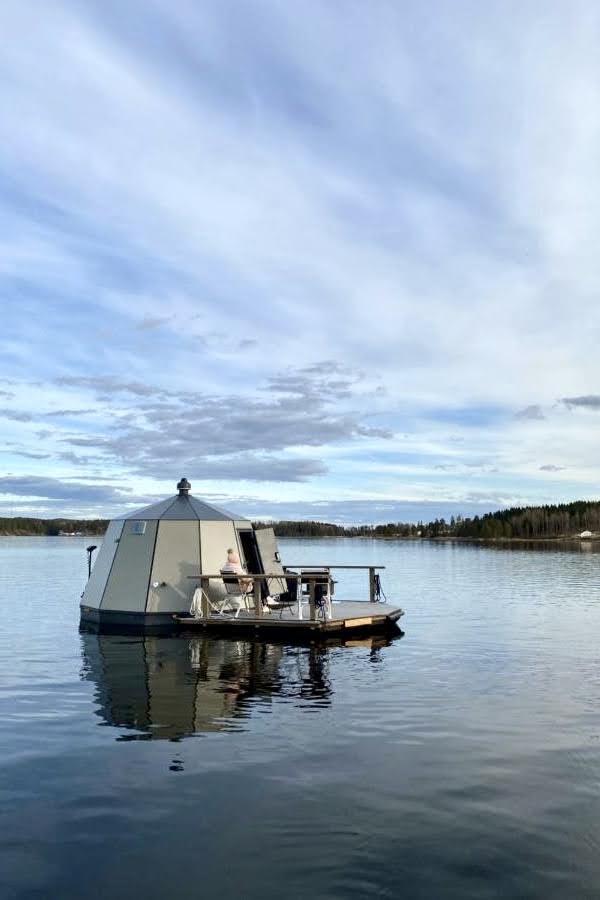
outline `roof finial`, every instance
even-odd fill
[[[187,496],[191,489],[191,485],[187,478],[183,477],[177,484],[177,488],[180,496]]]

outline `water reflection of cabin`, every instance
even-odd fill
[[[250,521],[191,496],[189,482],[183,478],[178,485],[178,494],[164,501],[111,520],[82,597],[81,622],[99,625],[144,627],[155,626],[173,628],[176,623],[185,628],[226,628],[237,632],[240,628],[292,630],[297,633],[321,631],[330,633],[380,629],[391,626],[403,615],[401,608],[377,602],[378,566],[299,567],[293,571],[282,565],[273,528],[255,529]],[[332,568],[365,569],[368,600],[332,602],[333,581]],[[232,585],[219,573],[229,548],[237,550],[253,585],[252,595],[244,599],[244,608],[229,601]],[[287,595],[288,601],[264,606],[265,594]],[[190,607],[196,590],[201,599],[190,617]]]
[[[94,684],[98,713],[103,723],[125,730],[117,740],[179,739],[193,734],[243,728],[252,705],[270,704],[274,694],[318,702],[319,707],[329,704],[331,691],[327,674],[328,659],[326,650],[314,647],[285,650],[282,646],[245,641],[217,640],[203,636],[188,638],[141,635],[129,637],[120,635],[85,632],[81,636],[83,644],[84,678]]]

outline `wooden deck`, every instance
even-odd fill
[[[332,618],[326,621],[310,619],[308,605],[302,607],[303,618],[299,618],[297,608],[278,610],[274,610],[260,617],[251,612],[242,610],[236,619],[232,614],[214,615],[207,617],[174,617],[175,621],[187,629],[246,631],[251,630],[269,631],[284,630],[310,634],[320,633],[324,634],[356,632],[374,632],[393,628],[404,613],[402,609],[385,603],[373,603],[366,601],[334,602],[332,606]]]

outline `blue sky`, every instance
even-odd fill
[[[254,516],[305,516],[362,522],[479,512],[500,506],[600,497],[598,455],[600,412],[598,265],[600,118],[600,10],[588,2],[435,2],[424,4],[264,0],[53,2],[42,10],[33,0],[7,1],[0,12],[4,40],[0,66],[0,275],[2,306],[0,337],[0,515],[105,515],[171,493],[181,474],[192,480],[194,493]]]

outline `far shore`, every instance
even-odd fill
[[[367,539],[392,542],[429,542],[438,543],[442,542],[457,543],[502,545],[519,544],[526,544],[538,542],[549,543],[582,543],[587,544],[600,542],[600,534],[589,537],[581,537],[577,535],[556,535],[524,537],[498,537],[494,538],[472,537],[465,537],[450,535],[425,536],[381,535],[290,535],[279,535],[279,539],[288,539],[312,541],[348,539],[346,540]],[[92,532],[80,532],[76,534],[48,535],[31,532],[22,531],[18,533],[12,532],[0,532],[0,537],[9,537],[13,538],[26,537],[51,538],[84,537],[92,539],[102,539],[105,535]]]

